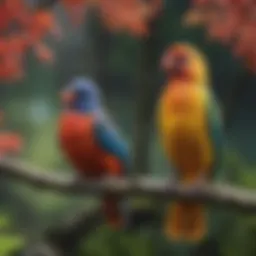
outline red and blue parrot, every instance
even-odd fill
[[[99,179],[110,176],[121,176],[126,175],[129,168],[130,161],[130,157],[127,145],[120,135],[113,123],[107,114],[101,100],[99,88],[94,81],[89,78],[83,77],[77,77],[72,79],[68,86],[61,91],[61,96],[63,105],[63,109],[59,121],[59,140],[61,149],[66,157],[77,171],[81,179]],[[128,220],[127,215],[127,206],[126,202],[115,195],[109,194],[103,195],[103,201],[102,205],[104,214],[107,222],[112,228],[120,228],[127,224]]]

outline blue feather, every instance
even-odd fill
[[[66,88],[67,92],[68,91],[74,92],[76,97],[73,103],[69,107],[76,111],[91,115],[93,115],[96,119],[94,126],[95,137],[98,144],[102,149],[120,159],[123,164],[124,170],[129,169],[129,164],[130,162],[128,149],[126,144],[119,135],[102,105],[100,98],[100,92],[95,82],[89,78],[83,77],[75,77]]]
[[[129,158],[129,153],[128,148],[126,144],[114,129],[114,128],[110,126],[106,123],[102,122],[98,121],[100,122],[96,122],[94,127],[95,135],[96,140],[100,147],[107,152],[116,156],[123,163],[124,171],[127,171],[129,168],[130,159]]]

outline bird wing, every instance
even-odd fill
[[[113,127],[106,123],[100,120],[97,120],[94,125],[94,129],[96,141],[101,148],[107,152],[115,156],[119,159],[120,159],[123,164],[123,166],[125,170],[129,169],[130,160],[129,157],[129,151],[126,143],[125,142],[116,131]]]

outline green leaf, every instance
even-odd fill
[[[0,217],[0,230],[6,229],[10,227],[11,227],[11,223],[10,219],[7,214],[5,215],[6,214],[1,214]]]
[[[10,255],[11,252],[20,248],[21,249],[24,245],[24,241],[21,236],[15,235],[0,235],[0,255],[2,256],[6,256]]]

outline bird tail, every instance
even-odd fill
[[[103,209],[104,215],[106,218],[107,223],[114,229],[118,229],[122,227],[124,224],[124,219],[122,214],[122,210],[120,205],[120,201],[116,196],[112,195],[106,195],[103,199]]]
[[[166,235],[170,240],[179,241],[184,241],[195,242],[199,241],[205,237],[207,230],[206,213],[205,208],[202,204],[191,202],[178,201],[173,204],[174,205],[169,205],[167,211],[166,217],[164,225],[164,231]]]

